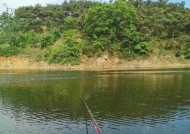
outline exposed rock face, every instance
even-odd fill
[[[103,57],[100,57],[96,59],[96,65],[98,66],[102,66],[106,65],[107,61],[108,60]]]

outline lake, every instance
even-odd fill
[[[48,71],[4,70],[0,71],[0,133],[3,134],[87,134],[95,134],[94,128],[82,102],[82,98],[84,98],[101,129],[104,134],[189,134],[190,128],[190,69],[174,69],[172,70],[141,70],[119,71]]]

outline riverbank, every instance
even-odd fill
[[[72,66],[68,64],[68,65],[48,64],[42,60],[38,61],[37,62],[34,58],[27,56],[22,56],[4,57],[0,57],[0,69],[36,69],[59,70],[57,69],[64,70],[121,70],[136,69],[151,68],[149,69],[160,68],[186,68],[190,67],[190,60],[184,60],[180,59],[170,56],[165,56],[161,57],[151,56],[149,58],[129,60],[122,60],[116,57],[108,56],[109,55],[104,55],[101,57],[97,57],[89,58],[85,56],[82,57],[82,61],[80,65],[76,65]]]

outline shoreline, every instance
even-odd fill
[[[142,60],[131,60],[133,61],[125,60],[121,60],[117,58],[100,57],[96,58],[89,58],[83,57],[82,62],[80,65],[75,65],[73,66],[69,65],[49,64],[43,61],[37,61],[31,57],[22,57],[15,56],[11,57],[0,57],[0,70],[61,70],[90,71],[110,71],[135,70],[143,70],[150,69],[148,70],[163,69],[175,69],[186,68],[190,68],[190,62],[188,61],[181,63],[177,61],[171,62],[166,61],[168,60],[162,60],[151,58],[146,59]]]

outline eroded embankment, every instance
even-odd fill
[[[0,57],[0,69],[54,69],[73,70],[124,70],[138,68],[181,68],[190,67],[190,61],[188,60],[179,61],[179,59],[169,57],[169,59],[167,56],[159,58],[153,56],[145,59],[127,60],[122,60],[116,57],[112,57],[105,55],[101,57],[88,58],[84,56],[82,58],[82,64],[73,66],[69,65],[47,64],[46,62],[42,61],[37,61],[34,59],[30,57],[22,56],[4,57]]]

